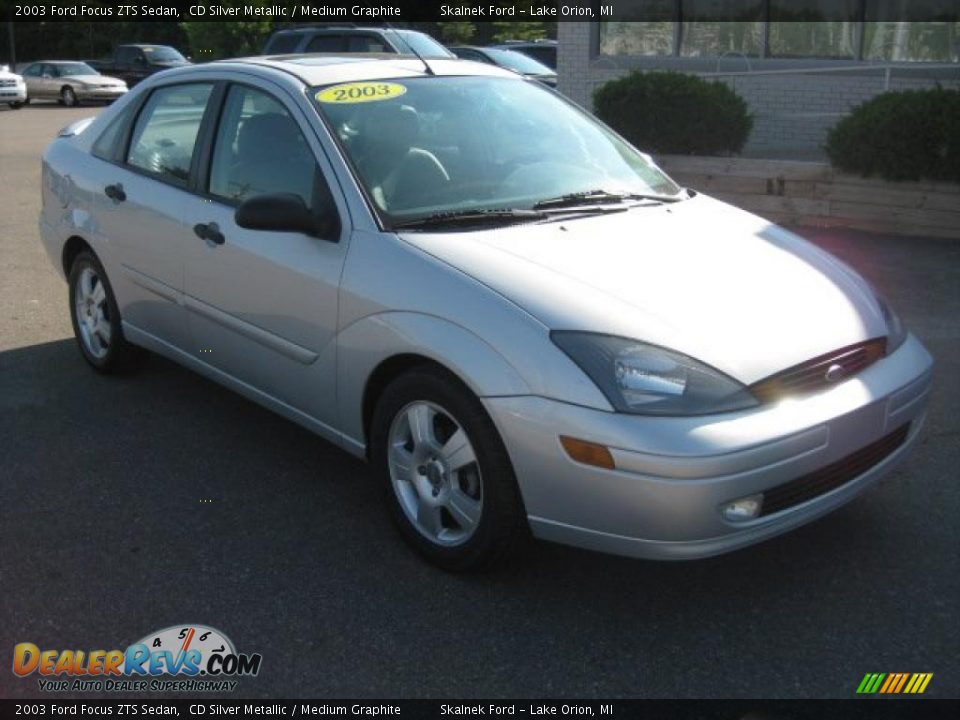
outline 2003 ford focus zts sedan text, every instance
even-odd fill
[[[641,558],[698,558],[754,543],[822,515],[856,496],[900,460],[920,430],[930,383],[932,359],[879,294],[849,268],[801,238],[750,214],[678,186],[645,155],[549,88],[499,68],[457,60],[350,56],[265,57],[200,65],[156,74],[95,119],[66,128],[44,154],[41,235],[53,262],[69,281],[69,305],[80,350],[102,372],[127,367],[144,348],[172,358],[372,461],[402,536],[431,561],[450,569],[473,569],[499,560],[529,528],[536,537]]]

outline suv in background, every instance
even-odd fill
[[[277,31],[271,35],[263,50],[264,55],[303,53],[381,53],[417,54],[427,58],[449,58],[454,56],[445,47],[428,35],[417,31],[384,27],[329,26],[323,27],[290,28]]]
[[[550,39],[543,39],[532,41],[508,40],[501,44],[489,46],[501,49],[518,51],[530,56],[552,69],[556,69],[557,65],[557,50],[558,44],[556,40]]]
[[[9,105],[10,109],[19,109],[27,100],[27,93],[24,80],[20,75],[10,72],[8,65],[2,65],[0,68],[0,104],[4,103]]]

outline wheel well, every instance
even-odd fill
[[[415,354],[401,354],[389,358],[380,363],[371,374],[367,381],[363,394],[362,413],[364,438],[369,439],[373,414],[380,397],[387,386],[395,379],[406,372],[416,367],[428,366],[439,370],[463,385],[463,381],[445,366],[427,357]],[[369,455],[370,446],[368,442],[367,451]]]
[[[62,256],[63,271],[65,276],[69,276],[74,260],[79,253],[85,250],[93,251],[87,242],[78,236],[72,236],[67,241],[63,249]]]
[[[70,88],[72,91],[72,84],[71,86],[68,82],[67,84],[64,84],[61,88],[61,94],[65,89]]]

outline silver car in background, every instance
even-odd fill
[[[841,262],[792,233],[736,208],[677,186],[650,159],[554,91],[494,66],[458,61],[353,56],[258,57],[189,67],[155,74],[97,118],[66,128],[44,153],[40,232],[51,260],[69,281],[69,307],[80,351],[101,372],[130,368],[144,348],[162,354],[270,408],[373,464],[402,537],[432,562],[454,571],[485,567],[505,556],[528,531],[541,538],[633,557],[672,559],[707,557],[769,538],[829,512],[858,495],[901,460],[920,432],[930,386],[932,359],[877,291]]]
[[[121,79],[103,75],[85,63],[76,61],[39,61],[27,65],[22,71],[27,88],[28,100],[39,99],[56,100],[69,107],[76,106],[83,102],[110,102],[126,94],[128,90],[126,83]]]

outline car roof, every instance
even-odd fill
[[[517,78],[516,73],[491,65],[453,58],[431,58],[427,60],[431,72],[427,72],[424,62],[414,56],[391,53],[313,53],[249,57],[221,61],[192,67],[201,69],[234,64],[265,67],[283,71],[296,77],[309,86],[315,86],[341,82],[363,81],[403,77],[416,77],[433,74],[439,76],[495,76]]]

